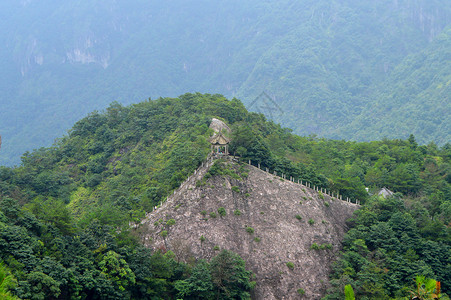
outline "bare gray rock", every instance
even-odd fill
[[[283,179],[248,165],[244,166],[245,174],[237,163],[227,162],[230,167],[243,177],[238,179],[227,176],[214,176],[206,180],[201,181],[209,166],[199,169],[194,176],[181,187],[172,198],[148,216],[137,228],[145,245],[152,248],[172,250],[180,261],[186,261],[193,257],[210,259],[218,253],[218,249],[227,249],[238,253],[246,262],[247,268],[255,272],[257,285],[252,295],[253,299],[320,299],[328,286],[328,277],[331,270],[331,263],[337,258],[343,236],[347,230],[345,220],[349,218],[358,206],[315,191],[303,185]],[[217,212],[220,207],[226,208],[226,215],[222,216]],[[318,250],[310,249],[313,243],[324,247]],[[175,225],[166,225],[169,219],[175,219]],[[302,298],[297,291],[301,288],[306,292]],[[212,217],[209,213],[215,213],[217,217]],[[167,232],[167,236],[162,235],[163,230]],[[206,239],[201,241],[201,235]]]

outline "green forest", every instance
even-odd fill
[[[388,139],[407,139],[412,133],[421,145],[433,141],[441,147],[450,141],[451,50],[451,2],[447,0],[310,0],[186,1],[182,0],[162,1],[63,1],[53,0],[31,1],[3,0],[0,6],[0,95],[0,134],[3,138],[0,165],[12,166],[20,163],[20,157],[25,151],[51,145],[55,139],[63,135],[74,123],[94,110],[104,110],[113,100],[127,106],[147,98],[175,97],[186,92],[220,93],[229,98],[240,98],[249,110],[262,113],[301,136],[315,134],[320,137],[361,141]],[[261,105],[252,101],[264,91],[281,110],[272,114]]]
[[[160,98],[126,106],[115,102],[102,112],[95,111],[77,122],[70,131],[52,146],[23,154],[20,165],[15,167],[0,167],[0,279],[0,293],[8,299],[248,299],[256,283],[241,257],[224,249],[209,261],[180,262],[173,252],[163,249],[153,252],[140,244],[139,233],[130,228],[130,222],[138,222],[186,179],[206,158],[210,150],[208,139],[212,132],[209,125],[213,117],[224,120],[233,130],[230,151],[246,162],[250,161],[359,201],[363,204],[349,222],[350,229],[345,238],[341,256],[334,265],[330,289],[324,299],[344,299],[344,286],[352,285],[357,299],[402,299],[415,290],[415,275],[441,282],[442,293],[451,293],[451,145],[418,144],[413,134],[407,139],[358,142],[294,135],[291,130],[269,121],[261,114],[248,112],[238,99],[229,100],[221,95],[191,93],[175,98]],[[395,193],[393,197],[385,198],[373,194],[384,186]]]

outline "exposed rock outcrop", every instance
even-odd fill
[[[173,251],[179,260],[187,260],[191,257],[210,259],[218,253],[218,248],[232,250],[245,259],[248,267],[256,274],[257,285],[253,293],[253,299],[299,299],[298,288],[305,291],[304,299],[319,299],[327,287],[331,263],[336,259],[346,227],[346,221],[359,206],[323,195],[305,186],[282,179],[251,166],[228,162],[224,164],[237,176],[217,175],[205,180],[194,181],[182,187],[172,199],[147,217],[139,227],[144,244],[155,249],[165,248]],[[222,217],[218,211],[220,207],[225,208],[226,215]],[[206,169],[197,172],[198,179],[204,176]],[[166,224],[169,219],[174,219],[176,224],[170,225]],[[323,249],[311,249],[314,242]],[[160,234],[167,230],[167,236]],[[201,235],[206,239],[201,242]]]

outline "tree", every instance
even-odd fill
[[[223,250],[210,261],[212,281],[216,289],[215,293],[217,299],[250,299],[249,291],[255,286],[255,282],[250,281],[252,274],[252,272],[246,270],[244,260],[239,255],[227,250]]]
[[[179,292],[178,297],[185,299],[213,299],[214,293],[214,287],[212,282],[212,278],[209,264],[204,260],[200,260],[197,264],[193,270],[191,275],[188,279],[184,280],[180,280],[175,283],[175,287]]]
[[[345,293],[345,300],[355,300],[354,292],[352,286],[349,284],[348,283],[345,287],[344,291]]]

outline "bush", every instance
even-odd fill
[[[239,187],[237,186],[232,186],[231,188],[233,192],[239,193],[240,191]]]
[[[202,243],[203,242],[207,239],[202,235],[201,236],[199,239]]]
[[[299,295],[304,295],[305,294],[305,290],[303,288],[299,288],[297,291]]]
[[[319,198],[324,200],[324,196],[322,192],[320,191],[318,191],[318,194]]]
[[[206,216],[207,212],[204,210],[200,212],[202,214],[200,215]]]
[[[322,244],[320,247],[321,250],[327,250],[325,249],[330,250],[332,249],[332,245],[329,243],[325,244]]]
[[[245,197],[249,197],[250,195],[250,193],[245,193]]]
[[[217,210],[220,216],[222,217],[226,216],[226,211],[224,207],[219,207],[221,208],[217,208],[219,209]]]
[[[260,242],[261,240],[261,238],[257,237],[255,237],[254,240],[256,242]]]
[[[170,219],[165,223],[169,226],[175,225],[176,221],[174,219]]]
[[[330,206],[329,202],[326,202],[324,203],[326,207],[329,207]]]
[[[294,269],[294,263],[290,262],[287,262],[286,265],[289,269]]]
[[[209,214],[211,218],[216,218],[217,216],[215,212],[212,212]]]
[[[234,215],[239,216],[241,215],[241,211],[237,209],[237,210],[234,211]]]
[[[220,247],[216,245],[216,247],[215,245],[213,249],[216,251],[219,251],[220,249]]]
[[[254,229],[251,227],[246,227],[246,230],[249,234],[253,234],[254,233]]]
[[[295,217],[297,218],[295,219],[302,220],[302,218],[298,213]]]
[[[309,219],[308,223],[311,225],[312,225],[316,222],[312,219]]]
[[[162,230],[164,231],[160,232],[160,236],[164,237],[163,238],[167,237],[168,233],[166,230]]]
[[[316,243],[313,243],[310,247],[311,250],[320,250],[320,246]]]

